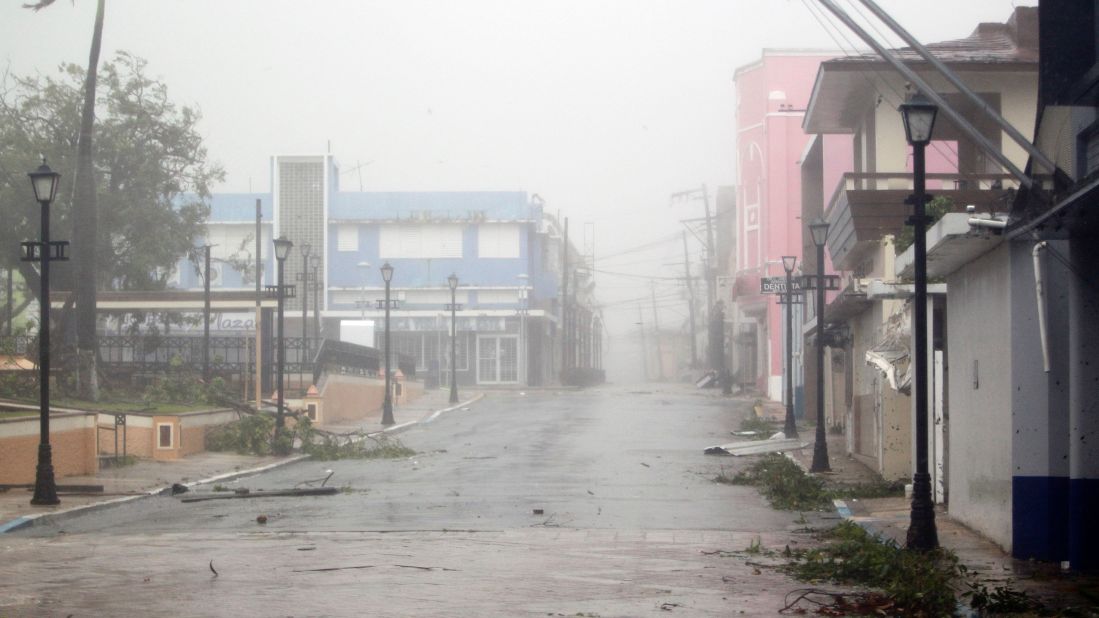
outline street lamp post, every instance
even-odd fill
[[[204,383],[209,384],[210,380],[210,367],[209,363],[211,302],[211,253],[212,247],[217,246],[206,243],[203,248],[204,250],[204,273],[203,277],[204,291],[204,323],[203,356],[203,379]]]
[[[456,312],[457,308],[456,299],[456,291],[459,281],[456,274],[452,273],[447,279],[449,287],[451,291],[451,344],[450,367],[450,395],[449,402],[456,405],[459,401],[456,378]]]
[[[906,544],[909,549],[930,550],[938,546],[934,509],[931,493],[928,453],[927,310],[926,233],[925,148],[930,141],[938,108],[921,94],[915,94],[900,106],[906,137],[913,150],[913,179],[914,193],[906,201],[913,206],[913,215],[908,221],[913,227],[914,270],[913,345],[915,349],[915,389],[916,467],[913,479],[913,495],[911,505],[910,525],[907,534]]]
[[[311,251],[311,244],[307,242],[301,245],[300,249],[303,259],[303,264],[302,271],[299,277],[302,283],[302,349],[303,359],[308,356],[309,349],[308,328],[307,324],[308,316],[309,281],[309,258]]]
[[[52,454],[49,438],[49,373],[50,369],[49,348],[50,320],[49,263],[55,260],[66,260],[65,251],[68,243],[64,241],[49,241],[49,208],[56,195],[60,174],[50,169],[43,158],[42,165],[29,174],[36,199],[41,207],[41,241],[22,243],[24,261],[40,261],[40,291],[39,360],[40,412],[40,439],[34,493],[30,504],[47,506],[59,504],[52,460]]]
[[[817,421],[815,441],[811,472],[821,472],[830,471],[825,426],[824,345],[825,279],[824,252],[829,226],[826,221],[819,219],[809,225],[811,236],[817,251],[816,258],[817,262],[816,291],[816,352],[817,374],[816,389],[817,411]]]
[[[784,432],[787,439],[799,439],[794,413],[793,394],[793,369],[792,364],[793,336],[792,315],[794,303],[793,273],[797,260],[796,256],[783,256],[782,261],[786,276],[786,314],[785,318],[786,330],[786,370],[785,375],[786,389],[786,410]]]
[[[284,387],[285,353],[284,302],[286,291],[284,284],[284,265],[292,247],[293,243],[284,236],[273,241],[275,256],[277,260],[276,288],[277,298],[277,324],[278,328],[276,394],[277,403],[276,422],[276,442],[284,427]]]
[[[319,295],[321,288],[319,277],[319,268],[315,261],[313,262],[311,276],[311,290],[313,294],[313,334],[315,339],[323,340],[322,332],[320,321],[320,306]]]
[[[357,265],[359,268],[362,275],[362,284],[360,298],[358,303],[360,310],[360,319],[365,321],[366,301],[366,289],[368,278],[368,272],[371,265],[368,261],[360,261]]]
[[[529,376],[528,377],[527,330],[527,322],[526,318],[529,310],[528,290],[528,282],[529,278],[527,274],[523,273],[517,276],[520,282],[519,297],[520,330],[519,335],[519,373],[520,383],[525,386],[528,384]]]
[[[383,402],[383,413],[382,424],[387,426],[394,424],[391,384],[390,357],[391,352],[390,339],[390,286],[394,269],[387,261],[380,269],[385,285],[385,392]]]

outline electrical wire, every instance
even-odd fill
[[[802,0],[802,3],[826,33],[843,53],[848,58],[860,57],[863,55],[854,53],[859,48],[844,32],[842,28],[832,20],[837,19],[827,11],[819,7],[814,8],[813,0]],[[871,64],[870,72],[895,95],[897,100],[893,102],[889,96],[864,72],[858,72],[882,100],[892,105],[900,105],[904,100],[899,91],[889,80],[885,78],[883,70],[876,68]],[[931,141],[930,147],[948,160],[952,154],[955,161],[960,163],[958,154],[950,143],[939,141]],[[976,181],[972,172],[964,172],[958,170],[956,175]],[[847,46],[840,42],[833,33],[834,29],[845,42]],[[950,149],[950,154],[943,151],[943,145]],[[851,48],[850,52],[847,47]]]

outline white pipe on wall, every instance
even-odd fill
[[[1047,246],[1046,240],[1035,244],[1032,250],[1038,318],[1038,322],[1044,370],[1048,374],[1050,370],[1050,364],[1045,315],[1045,292],[1042,279],[1042,268],[1041,253]]]

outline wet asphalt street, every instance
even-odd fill
[[[495,392],[468,408],[449,412],[399,434],[399,439],[418,453],[408,459],[301,463],[225,484],[227,488],[285,489],[333,474],[328,483],[344,490],[335,496],[220,500],[185,504],[173,497],[156,497],[0,537],[0,615],[242,615],[509,616],[776,615],[784,593],[798,585],[770,569],[760,570],[742,555],[720,554],[744,549],[758,537],[768,548],[807,542],[794,513],[773,512],[752,488],[719,485],[710,480],[723,468],[730,472],[743,461],[702,455],[703,447],[727,441],[750,403],[678,386],[627,388],[610,386],[586,391]]]

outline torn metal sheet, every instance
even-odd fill
[[[728,444],[709,447],[703,451],[707,454],[725,454],[737,456],[751,455],[802,449],[809,446],[809,442],[802,442],[796,439],[772,439],[774,440],[737,442]]]

